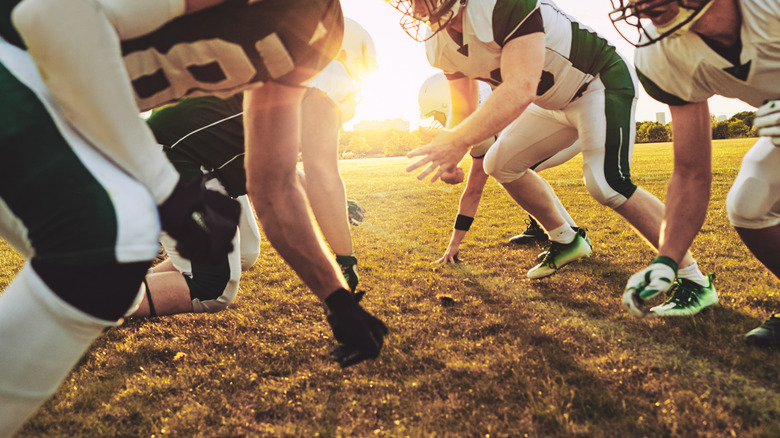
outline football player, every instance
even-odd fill
[[[451,263],[459,261],[459,247],[474,219],[488,176],[484,171],[482,162],[487,151],[493,144],[496,137],[492,137],[469,150],[472,164],[465,186],[459,202],[458,212],[449,244],[443,256],[436,261],[440,263]],[[446,127],[451,105],[451,101],[448,81],[443,73],[437,73],[425,80],[419,89],[418,100],[422,118],[432,118],[434,124],[439,123],[438,129]],[[546,242],[549,238],[530,214],[527,220],[528,228],[522,233],[509,239],[510,243],[521,244],[535,242]],[[532,170],[539,171],[564,163],[579,153],[579,144],[576,142],[554,156],[532,166]],[[478,82],[479,105],[493,93],[491,88],[486,82]],[[555,195],[555,201],[560,213],[569,225],[576,229],[577,225]]]
[[[123,1],[113,0],[24,0],[3,2],[0,17],[2,132],[0,144],[11,169],[0,192],[3,235],[31,260],[0,297],[0,436],[10,436],[58,386],[81,355],[106,326],[114,325],[136,301],[147,266],[156,254],[160,224],[177,240],[181,254],[208,260],[228,252],[240,210],[235,202],[198,186],[180,184],[178,174],[165,159],[138,112],[190,95],[247,92],[245,116],[253,128],[248,135],[249,190],[271,241],[329,309],[328,321],[339,344],[333,355],[342,367],[379,355],[386,327],[355,302],[339,269],[318,238],[295,179],[300,101],[305,89],[299,85],[322,69],[338,53],[342,32],[341,8],[337,0],[287,0],[282,6],[269,2],[222,2],[218,0]]]
[[[312,209],[325,238],[335,253],[337,262],[351,290],[359,300],[363,295],[356,291],[358,278],[349,227],[347,200],[337,161],[339,126],[355,114],[358,81],[376,70],[376,58],[373,40],[365,29],[352,19],[346,19],[342,49],[334,60],[313,80],[302,102],[302,156],[309,182],[305,187]],[[246,190],[244,131],[242,116],[242,94],[223,100],[213,97],[192,98],[153,112],[147,122],[173,164],[186,180],[200,177],[202,167],[212,176],[224,186],[230,196],[240,200],[245,198]],[[213,312],[223,310],[235,298],[241,271],[248,269],[243,262],[239,264],[238,251],[216,264],[193,264],[177,255],[166,238],[162,240],[170,259],[155,267],[146,277],[147,294],[134,316],[163,315],[187,312]],[[259,252],[259,235],[252,212],[245,225],[239,227],[238,238],[242,260],[248,252],[254,262]],[[355,203],[356,212],[361,208]]]
[[[630,278],[623,300],[629,312],[636,315],[644,315],[647,300],[675,286],[674,279],[677,268],[705,220],[712,178],[711,157],[711,122],[707,99],[714,95],[736,98],[759,108],[754,123],[761,137],[744,157],[737,177],[727,197],[727,207],[730,221],[747,247],[775,276],[780,276],[780,177],[777,171],[780,165],[780,81],[780,2],[765,0],[743,0],[637,1],[615,0],[610,17],[624,36],[636,46],[635,63],[639,77],[647,92],[656,99],[669,105],[673,121],[674,168],[668,187],[662,237],[657,256],[648,267]],[[775,314],[759,327],[746,334],[745,339],[749,344],[780,348],[780,315]]]
[[[651,245],[657,245],[664,205],[630,180],[630,166],[635,130],[634,116],[636,97],[635,78],[629,65],[610,43],[547,0],[510,1],[506,0],[387,0],[404,14],[401,24],[412,37],[425,41],[429,61],[449,76],[453,104],[453,129],[444,132],[427,145],[410,152],[409,157],[422,157],[408,167],[409,172],[428,165],[417,177],[423,179],[430,175],[432,181],[457,173],[457,164],[470,147],[501,131],[483,162],[486,173],[496,178],[519,204],[543,225],[552,243],[543,260],[528,272],[529,278],[541,278],[556,272],[561,266],[590,254],[591,247],[583,230],[573,231],[557,211],[550,188],[529,167],[579,141],[584,161],[583,172],[587,189],[597,201],[612,208],[627,220]],[[686,254],[680,276],[691,279],[685,294],[716,296],[711,282],[702,275],[692,257]],[[477,107],[476,78],[496,85],[493,93],[482,106]],[[690,307],[686,299],[674,307],[655,314],[695,313],[704,306]]]

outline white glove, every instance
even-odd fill
[[[759,136],[764,137],[770,137],[772,142],[776,146],[780,146],[780,100],[771,100],[764,104],[757,110],[754,122],[754,127],[758,129]]]
[[[660,256],[652,260],[651,264],[643,270],[633,275],[628,282],[622,300],[623,305],[630,314],[637,317],[644,317],[649,315],[649,310],[644,307],[645,301],[669,290],[674,283],[677,275],[677,265],[671,258]]]

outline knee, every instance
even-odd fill
[[[238,288],[240,276],[240,271],[234,269],[227,273],[193,273],[193,278],[187,278],[187,282],[190,289],[190,295],[192,300],[193,312],[198,313],[214,313],[225,310],[233,301],[236,295]]]
[[[115,321],[126,315],[136,302],[143,279],[149,266],[149,262],[122,263],[112,262],[103,264],[84,266],[71,266],[49,261],[32,258],[31,265],[35,272],[51,290],[65,302],[87,314],[104,320]]]
[[[775,203],[771,188],[766,180],[750,176],[736,181],[729,192],[727,199],[727,211],[730,222],[734,227],[753,229],[758,229],[776,225],[780,222],[780,218],[771,213]]]
[[[526,168],[519,170],[512,169],[505,165],[506,164],[499,161],[496,153],[493,153],[494,147],[487,152],[483,161],[483,166],[485,173],[493,177],[498,182],[502,184],[508,183],[516,180],[524,176],[528,169]]]
[[[631,197],[638,187],[628,178],[620,178],[614,181],[608,181],[605,176],[597,177],[588,166],[584,166],[584,178],[586,187],[592,198],[601,204],[614,209],[619,208]]]

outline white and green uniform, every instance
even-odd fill
[[[431,65],[443,70],[449,78],[467,77],[497,84],[501,83],[500,59],[503,46],[512,39],[537,32],[544,32],[546,50],[543,71],[537,90],[536,107],[532,106],[502,131],[485,158],[485,171],[502,183],[514,181],[534,165],[579,141],[584,160],[583,170],[587,187],[592,196],[600,202],[614,208],[620,206],[637,190],[630,177],[630,164],[635,132],[634,117],[636,98],[635,78],[629,65],[609,42],[559,9],[553,2],[545,0],[470,0],[464,8],[462,41],[457,41],[446,31],[439,32],[425,44]]]
[[[226,256],[221,263],[209,265],[193,263],[179,256],[175,249],[175,242],[164,234],[162,242],[175,267],[186,276],[195,312],[213,312],[222,310],[233,301],[236,295],[242,269],[246,270],[257,259],[259,252],[260,236],[254,216],[246,196],[246,176],[244,166],[244,128],[242,114],[243,95],[239,94],[223,100],[213,97],[200,97],[186,99],[177,104],[154,111],[147,121],[158,142],[163,146],[170,160],[186,181],[201,176],[201,169],[214,178],[208,184],[221,184],[230,196],[242,202],[242,218],[234,244],[234,251]],[[338,106],[344,115],[354,114],[356,84],[339,61],[334,61],[308,84],[326,93]],[[308,100],[304,97],[303,106]]]
[[[740,39],[734,47],[727,49],[692,32],[664,39],[654,44],[636,49],[635,62],[639,78],[648,93],[657,100],[672,106],[705,101],[715,95],[739,99],[753,106],[760,106],[767,100],[780,99],[780,3],[772,0],[739,0],[742,19]],[[780,152],[768,138],[761,138],[744,157],[740,171],[729,193],[727,202],[730,221],[734,226],[756,229],[769,227],[780,223]]]
[[[72,44],[67,32],[54,32],[58,25],[87,15],[93,28],[77,29],[82,42],[118,50],[118,33],[106,19],[101,0],[36,1],[0,0],[0,153],[6,168],[0,177],[0,235],[31,259],[0,296],[0,436],[10,436],[51,395],[96,337],[122,317],[137,297],[147,268],[157,253],[160,226],[156,206],[169,195],[178,178],[138,116],[130,94],[104,92],[131,86],[123,81],[129,73],[137,103],[145,109],[195,94],[231,93],[272,80],[295,86],[311,77],[333,59],[340,45],[343,23],[338,0],[294,0],[230,1],[202,12],[174,19],[158,30],[122,43],[125,65],[113,63],[90,45]],[[41,45],[63,43],[65,49],[47,51],[34,64],[25,46],[38,37]],[[50,69],[45,84],[38,72],[49,61],[64,61],[73,75]],[[47,18],[51,26],[34,27],[41,30],[18,35],[19,22],[28,25]],[[71,14],[58,21],[47,14],[53,4]],[[84,93],[79,79],[96,75],[104,80],[89,82],[92,93]],[[89,62],[82,62],[73,54],[86,54]]]

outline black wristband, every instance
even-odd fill
[[[468,231],[473,222],[474,219],[475,218],[459,214],[458,214],[454,225],[454,229],[457,230]]]

